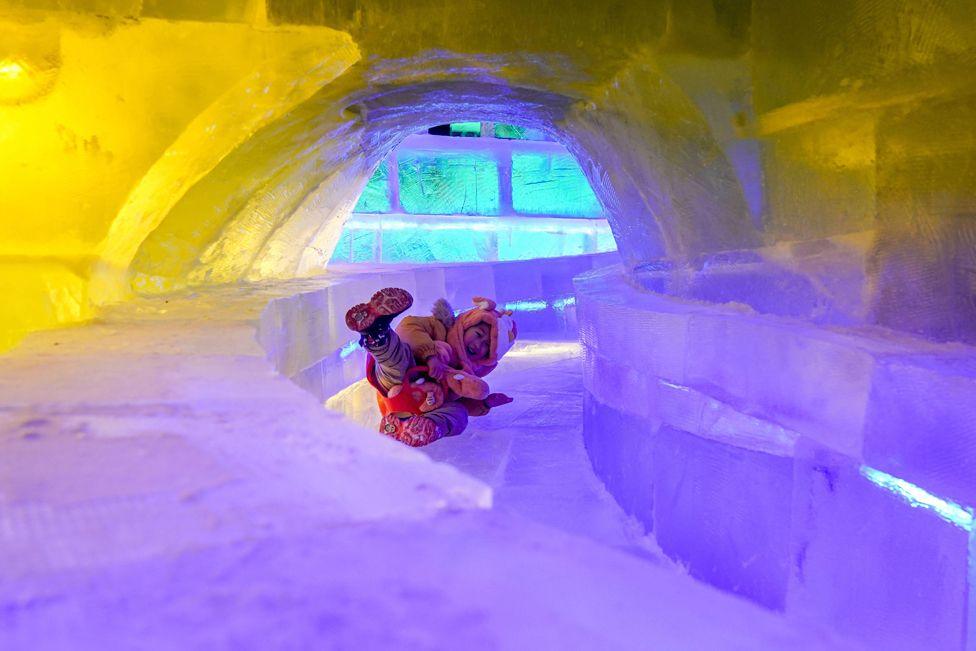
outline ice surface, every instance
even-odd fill
[[[654,498],[653,465],[654,440],[657,424],[650,422],[645,418],[607,407],[598,401],[587,390],[584,394],[584,411],[583,432],[586,449],[595,472],[626,513],[635,517],[648,532],[652,532],[654,525]]]
[[[413,134],[409,136],[381,162],[364,189],[350,219],[345,224],[329,263],[441,263],[530,259],[589,254],[617,249],[602,207],[578,163],[563,145],[549,141],[497,140],[493,138],[455,138]]]
[[[601,358],[600,364],[616,364],[620,370],[608,374],[602,388],[588,384],[591,391],[605,391],[604,400],[619,392],[612,383],[624,382],[622,373],[650,374],[668,382],[697,389],[746,413],[752,413],[860,459],[867,425],[866,414],[882,384],[875,384],[875,373],[890,359],[922,360],[934,354],[951,364],[970,355],[965,349],[938,348],[927,342],[863,332],[825,329],[805,322],[756,314],[740,305],[716,305],[637,291],[611,270],[596,272],[577,282],[581,339]],[[615,402],[639,414],[642,407],[633,400]],[[956,425],[955,430],[964,441],[964,425]],[[956,397],[952,405],[969,404]],[[911,362],[924,368],[924,361]]]
[[[970,532],[939,517],[934,511],[911,504],[907,499],[868,480],[850,460],[814,447],[806,451],[797,466],[795,501],[795,537],[791,545],[795,563],[792,570],[789,597],[790,609],[800,616],[824,621],[839,631],[893,649],[937,648],[942,649],[966,649]]]
[[[874,359],[871,354],[841,337],[828,332],[798,328],[795,324],[774,322],[762,317],[715,313],[694,315],[689,324],[685,377],[687,384],[715,387],[745,403],[764,410],[798,430],[821,439],[851,454],[858,454],[862,443],[865,409],[870,388]]]
[[[616,247],[606,220],[547,217],[505,217],[409,215],[398,213],[382,215],[356,213],[346,222],[328,264],[361,263],[412,263],[441,264],[459,262],[483,262],[563,257],[613,251]]]
[[[587,390],[584,439],[595,470],[626,511],[636,516],[648,531],[653,530],[664,553],[686,566],[692,575],[773,608],[783,609],[786,594],[794,444],[797,435],[750,416],[688,388],[663,382],[656,387],[630,380],[638,376],[631,371],[624,378],[614,377],[612,367],[595,370],[596,384],[615,400],[639,401],[644,390],[644,404],[628,402],[638,408],[649,407],[652,414],[641,415],[629,409],[612,406]],[[674,425],[683,425],[692,431],[678,430]]]
[[[400,152],[398,161],[400,202],[406,212],[414,214],[439,214],[498,215],[500,210],[498,191],[498,168],[493,157],[484,153]]]
[[[272,369],[272,364],[302,373],[323,350],[335,371],[355,356],[335,332],[341,327],[339,304],[365,285],[402,283],[425,294],[449,282],[461,293],[495,276],[481,271],[441,269],[257,287],[225,287],[189,296],[145,299],[114,309],[98,325],[32,337],[0,367],[5,408],[0,423],[0,541],[0,608],[5,614],[0,640],[2,648],[314,648],[627,649],[645,645],[657,648],[847,648],[835,636],[788,621],[692,580],[657,557],[590,473],[582,444],[578,347],[564,342],[518,346],[492,381],[517,398],[509,410],[486,417],[459,438],[437,442],[423,454],[342,420]],[[544,275],[526,291],[560,284]],[[468,474],[429,459],[451,461]]]
[[[354,208],[354,212],[363,213],[382,213],[391,211],[390,192],[388,186],[388,168],[384,161],[378,165],[364,188],[362,193]]]
[[[276,291],[228,289],[204,296],[137,302],[118,308],[97,326],[33,336],[16,352],[5,356],[0,376],[4,408],[0,418],[0,547],[7,562],[0,566],[0,585],[63,570],[90,572],[119,563],[171,556],[190,549],[283,532],[305,519],[337,523],[362,522],[386,517],[419,518],[441,509],[484,508],[491,504],[490,488],[448,467],[428,463],[422,455],[356,427],[321,408],[315,400],[272,369],[254,335],[261,309]],[[18,592],[2,591],[7,604],[16,602]],[[298,292],[315,288],[308,282]]]
[[[579,347],[575,342],[538,342],[526,339],[520,342],[507,354],[502,365],[487,377],[492,389],[512,395],[517,400],[507,409],[497,409],[487,417],[472,419],[467,433],[459,437],[444,439],[422,449],[431,459],[446,462],[489,485],[493,492],[493,509],[514,511],[520,515],[577,535],[586,537],[666,563],[637,525],[628,519],[592,472],[582,440],[582,394]]]
[[[642,266],[634,274],[634,282],[649,291],[713,303],[735,303],[747,305],[758,313],[800,318],[813,323],[833,325],[860,325],[869,321],[866,282],[869,264],[867,254],[873,239],[871,231],[802,242],[783,242],[763,248],[713,252],[700,255],[689,261],[662,260]]]
[[[6,648],[56,649],[116,646],[151,649],[194,648],[446,649],[459,647],[472,650],[565,649],[625,650],[646,644],[656,648],[749,649],[851,649],[830,635],[792,627],[757,607],[720,594],[672,570],[523,518],[490,512],[482,515],[449,514],[419,523],[392,520],[358,527],[328,527],[309,520],[287,535],[255,537],[232,545],[201,547],[177,556],[159,557],[83,573],[48,573],[43,583],[20,582],[5,585],[5,611],[12,614],[0,635]]]
[[[577,162],[564,148],[562,152],[513,153],[511,162],[513,210],[521,214],[572,215],[586,217],[600,216],[604,211]]]
[[[793,471],[793,459],[723,443],[665,426],[655,434],[653,456],[654,515],[656,539],[664,552],[684,565],[692,576],[775,609],[784,609],[788,577]]]
[[[546,140],[505,139],[497,140],[489,135],[468,139],[413,134],[407,136],[379,165],[366,185],[354,211],[364,213],[393,213],[451,215],[540,215],[597,218],[604,216],[604,210],[579,164],[562,144]],[[389,170],[395,170],[396,178],[392,178]]]
[[[637,291],[608,268],[578,278],[577,315],[581,331],[585,396],[584,439],[596,472],[623,508],[653,532],[662,551],[703,580],[805,620],[823,622],[868,643],[897,648],[964,648],[971,622],[973,500],[972,459],[974,384],[973,349],[963,346],[941,346],[880,331],[830,330],[732,305],[715,305]]]
[[[935,493],[971,505],[976,505],[976,481],[973,470],[976,466],[976,357],[963,354],[937,356],[895,357],[878,365],[874,376],[870,402],[868,406],[864,456],[866,463],[929,489]]]

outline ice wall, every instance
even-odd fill
[[[506,0],[472,11],[465,3],[271,0],[211,0],[207,2],[106,0],[1,1],[0,116],[3,120],[2,267],[5,291],[18,299],[4,308],[3,337],[8,342],[27,329],[86,318],[103,302],[125,295],[128,280],[140,291],[318,272],[321,253],[331,249],[369,171],[407,133],[452,119],[499,121],[542,129],[565,143],[581,162],[608,215],[628,267],[724,250],[870,230],[879,234],[864,267],[871,278],[869,321],[943,339],[972,340],[971,130],[974,21],[971,0],[944,5],[917,0],[764,2],[637,2],[571,7]]]
[[[125,295],[127,273],[137,291],[148,291],[249,278],[285,277],[318,271],[312,251],[334,246],[341,223],[377,161],[407,133],[450,119],[493,120],[556,132],[582,162],[594,188],[608,206],[629,263],[666,252],[751,243],[740,192],[730,169],[693,102],[661,70],[653,44],[676,41],[666,2],[556,10],[502,1],[481,12],[424,3],[330,3],[247,0],[180,1],[78,0],[34,3],[2,0],[3,68],[4,177],[14,190],[4,193],[4,285],[19,288],[19,303],[5,307],[4,337],[37,327],[85,318],[102,302]],[[714,10],[706,4],[705,20],[695,16],[699,38],[688,40],[694,51],[718,54],[742,50],[742,34],[733,48]],[[665,148],[650,159],[615,148],[624,144]],[[524,29],[510,29],[512,12],[521,15]],[[718,175],[694,178],[703,164]],[[708,216],[705,224],[695,225],[695,212]],[[637,186],[654,183],[654,193]]]
[[[628,284],[621,269],[604,269],[578,279],[577,314],[584,346],[585,440],[595,469],[622,506],[652,531],[665,554],[686,565],[693,576],[799,618],[814,620],[873,645],[900,648],[970,649],[972,644],[972,555],[976,493],[972,479],[976,393],[976,348],[943,344],[874,329],[829,327],[781,308],[797,297],[795,289],[748,281],[759,265],[754,261],[726,261],[724,273],[737,275],[751,303],[767,307],[763,314],[743,302],[719,303],[670,296]]]
[[[588,354],[588,435],[594,462],[622,503],[655,528],[663,547],[699,576],[773,607],[817,618],[888,645],[972,646],[970,554],[972,519],[972,348],[976,338],[974,251],[976,8],[973,1],[889,0],[537,2],[445,3],[432,0],[0,0],[0,347],[31,330],[90,318],[100,305],[129,293],[319,273],[372,169],[405,135],[452,119],[523,124],[558,139],[577,157],[605,208],[625,264],[619,278],[586,285],[580,305]]]
[[[766,0],[754,3],[752,41],[756,130],[763,143],[768,232],[791,239],[805,239],[849,230],[876,229],[879,235],[869,261],[872,301],[871,321],[937,338],[973,341],[972,214],[974,160],[976,155],[971,124],[974,108],[973,66],[976,61],[976,21],[971,0],[944,4],[899,0],[884,3],[828,1],[784,4]]]
[[[348,35],[322,27],[263,27],[222,21],[222,12],[212,12],[204,22],[160,20],[171,16],[148,10],[137,21],[139,3],[26,3],[0,2],[0,183],[0,288],[9,299],[1,310],[0,347],[32,329],[90,317],[95,305],[124,293],[122,279],[141,241],[165,218],[174,202],[260,127],[274,121],[357,59],[360,53]],[[59,6],[78,11],[52,11]]]
[[[617,249],[601,205],[577,162],[560,143],[541,140],[531,141],[494,138],[494,130],[525,130],[507,125],[487,125],[469,122],[480,136],[463,138],[424,134],[410,135],[377,166],[344,227],[327,264],[358,263],[439,263],[536,259],[589,254]],[[491,133],[480,135],[483,128],[491,129]]]

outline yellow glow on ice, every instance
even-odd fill
[[[0,61],[0,80],[7,81],[15,81],[20,79],[28,74],[27,70],[23,65],[16,61],[8,60]]]
[[[384,147],[405,134],[449,120],[488,120],[488,115],[467,115],[454,103],[482,102],[504,123],[537,124],[565,137],[604,199],[625,265],[855,232],[878,231],[874,269],[890,264],[935,285],[924,290],[934,299],[956,291],[959,305],[971,305],[974,119],[972,46],[976,30],[970,3],[857,0],[820,0],[674,3],[670,0],[580,3],[565,11],[516,0],[447,3],[443,9],[402,0],[325,3],[302,0],[42,0],[0,0],[0,296],[0,348],[33,330],[92,317],[97,306],[125,296],[125,287],[162,292],[194,284],[291,277],[315,266],[334,246],[344,218]],[[909,304],[915,287],[896,279],[894,288],[877,288],[881,299],[904,290]],[[518,29],[506,26],[517,13]]]

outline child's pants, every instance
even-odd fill
[[[390,330],[386,344],[379,346],[366,346],[367,352],[372,355],[376,363],[376,379],[386,392],[402,382],[407,371],[412,367],[417,365],[410,346],[401,340],[394,330]],[[423,417],[428,418],[444,428],[447,437],[459,434],[467,427],[468,413],[464,405],[457,401],[448,401],[438,408],[425,413]]]

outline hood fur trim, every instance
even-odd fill
[[[439,298],[435,302],[432,308],[432,316],[444,325],[445,329],[449,331],[455,323],[456,318],[452,306],[443,298]]]

